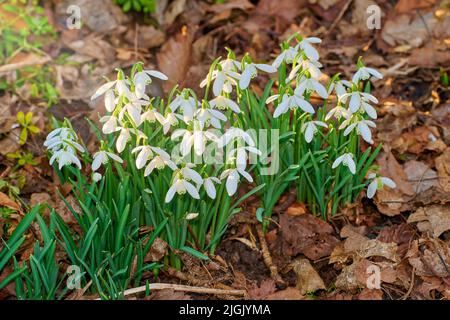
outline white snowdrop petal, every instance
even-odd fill
[[[385,185],[391,188],[396,188],[396,184],[392,179],[385,177],[381,177],[381,182]]]
[[[369,185],[367,191],[367,196],[370,200],[374,196],[377,190],[377,182],[375,178]]]

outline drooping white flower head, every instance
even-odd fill
[[[350,117],[352,118],[347,119],[340,125],[339,129],[342,130],[341,129],[345,128],[344,135],[345,136],[347,136],[350,132],[356,128],[357,130],[357,134],[362,136],[362,137],[367,143],[372,144],[375,142],[372,139],[372,134],[370,128],[370,127],[375,128],[376,124],[372,121],[370,120],[358,119],[354,117]]]
[[[298,85],[296,89],[296,94],[300,96],[307,92],[317,92],[317,93],[321,98],[326,99],[328,96],[327,90],[325,88],[319,81],[313,78],[307,78],[303,76],[298,82]]]
[[[215,184],[219,184],[221,183],[219,179],[215,177],[210,177],[203,179],[203,185],[205,190],[207,194],[211,199],[215,199],[216,197],[216,191]]]
[[[172,112],[168,112],[165,117],[158,113],[155,113],[155,116],[158,121],[163,126],[163,130],[164,134],[167,134],[170,129],[170,127],[178,125],[179,121],[179,120],[183,120],[182,116]]]
[[[241,168],[231,168],[224,171],[223,171],[220,177],[221,180],[224,180],[226,177],[226,189],[229,196],[231,196],[235,194],[237,190],[240,179],[240,176],[242,176],[249,182],[253,182],[253,180],[250,174],[243,169]]]
[[[102,123],[103,123],[102,132],[105,134],[110,134],[119,130],[120,130],[120,128],[119,124],[121,125],[117,117],[113,116],[105,116],[100,119],[101,124]]]
[[[193,123],[197,123],[192,131],[185,129],[178,129],[174,131],[171,137],[172,140],[176,140],[180,137],[183,137],[180,147],[181,152],[184,157],[191,152],[192,147],[194,147],[195,154],[201,156],[204,152],[206,145],[208,141],[215,141],[219,138],[215,134],[209,131],[204,131],[201,125],[198,125],[198,121]]]
[[[317,50],[311,45],[313,44],[317,44],[322,42],[322,40],[316,37],[308,37],[310,38],[305,38],[296,45],[296,50],[302,49],[304,53],[307,57],[308,59],[316,61],[319,60],[319,54]]]
[[[222,92],[228,93],[232,93],[232,87],[237,86],[237,82],[241,77],[238,72],[241,68],[241,63],[231,58],[227,58],[219,63],[218,69],[214,70],[211,75],[211,77],[209,80],[209,74],[200,84],[201,88],[205,87],[208,83],[210,81],[214,80],[213,87],[213,93],[216,97],[222,94]]]
[[[261,151],[255,147],[249,146],[246,146],[242,147],[238,147],[234,149],[231,150],[228,155],[228,158],[235,158],[235,163],[237,168],[245,169],[247,164],[248,154],[254,154],[260,156],[262,155]]]
[[[304,99],[303,95],[299,95],[297,89],[292,97],[287,94],[284,94],[281,102],[277,107],[274,113],[274,119],[285,113],[290,109],[292,110],[296,108],[299,108],[308,113],[312,114],[316,113],[313,107],[309,102]],[[279,95],[275,95],[270,97],[266,101],[266,103],[270,103],[276,99],[278,99]]]
[[[378,99],[372,95],[368,93],[356,91],[348,93],[346,93],[340,96],[340,101],[345,104],[350,96],[349,107],[349,108],[352,113],[356,113],[362,106],[362,105],[364,101],[367,105],[368,103],[369,102],[378,103]]]
[[[136,167],[137,169],[141,169],[146,165],[148,161],[154,157],[154,153],[155,153],[160,156],[164,159],[170,159],[170,157],[168,153],[162,149],[157,147],[155,147],[148,145],[144,145],[142,146],[138,146],[133,149],[131,153],[134,154],[138,154],[136,158]]]
[[[97,171],[100,167],[100,166],[105,164],[107,163],[109,159],[111,159],[119,163],[123,163],[123,160],[117,155],[111,152],[110,152],[102,150],[97,152],[96,152],[93,157],[92,167],[92,171]]]
[[[58,165],[60,171],[64,166],[75,164],[80,170],[82,167],[80,160],[77,158],[76,153],[74,153],[73,149],[68,149],[66,150],[62,149],[57,151],[56,152],[55,150],[49,162],[51,166],[55,161],[59,164]]]
[[[199,109],[198,109],[195,116],[196,120],[200,123],[201,127],[207,127],[210,125],[217,129],[221,129],[221,121],[223,122],[227,121],[227,120],[226,116],[219,111],[209,108],[201,108]]]
[[[341,164],[348,167],[351,173],[354,174],[356,173],[356,165],[353,159],[353,154],[351,153],[345,153],[337,158],[333,163],[332,165],[332,169],[334,169],[336,168]]]
[[[191,96],[187,96],[185,95],[187,94],[183,93],[178,95],[177,96],[168,106],[172,112],[176,112],[179,108],[184,116],[182,118],[185,123],[187,123],[192,120],[197,109],[199,105],[199,102]]]
[[[303,74],[306,71],[310,74],[313,79],[318,79],[321,77],[322,73],[319,69],[323,66],[320,62],[312,60],[307,60],[301,59],[303,60],[299,60],[297,65],[290,72],[286,81],[288,83],[297,77],[300,70]]]
[[[338,81],[333,81],[330,85],[328,91],[328,95],[332,95],[330,94],[334,91],[339,101],[343,95],[347,93],[347,88],[351,88],[353,84],[346,80],[336,80]]]
[[[230,99],[224,96],[218,96],[210,101],[209,100],[209,105],[213,108],[217,108],[220,110],[225,110],[229,108],[230,109],[234,112],[236,113],[240,113],[241,111],[237,103]]]
[[[368,176],[368,179],[373,179],[371,183],[368,186],[367,192],[367,196],[369,199],[374,197],[373,196],[375,195],[376,191],[382,189],[385,185],[389,187],[390,188],[396,188],[396,185],[394,181],[389,178],[385,177],[378,176],[374,173],[370,173]]]
[[[158,154],[150,161],[146,167],[144,172],[144,176],[146,177],[152,173],[155,168],[159,170],[161,170],[167,166],[168,167],[172,170],[176,170],[178,169],[176,165],[170,158],[165,156],[161,154]]]
[[[175,171],[173,182],[166,195],[165,202],[167,203],[171,201],[176,193],[182,195],[187,192],[192,198],[196,199],[200,199],[198,191],[199,187],[203,184],[203,178],[196,171],[192,169],[194,165],[188,163],[182,168]],[[196,188],[191,182],[191,181],[195,183],[197,186]]]
[[[247,145],[254,147],[255,143],[251,136],[246,132],[239,128],[231,127],[231,128],[227,129],[225,133],[218,139],[217,143],[219,148],[221,148],[227,145],[231,142],[235,140],[239,140],[238,141],[247,143]]]
[[[273,62],[272,65],[274,68],[278,69],[280,65],[284,62],[288,64],[292,63],[298,54],[298,51],[293,47],[289,46],[289,47],[281,52],[276,58]]]
[[[360,67],[356,73],[354,75],[352,79],[352,82],[356,84],[360,82],[362,80],[366,80],[370,78],[372,76],[378,79],[382,79],[384,77],[383,76],[380,72],[375,69],[363,66],[364,67]]]
[[[145,70],[138,72],[134,75],[133,80],[135,87],[135,94],[139,99],[143,98],[147,98],[148,100],[148,96],[146,96],[145,91],[146,86],[152,82],[152,78],[150,77],[154,77],[157,78],[161,80],[168,80],[167,76],[161,72],[154,70]]]
[[[239,83],[239,87],[244,90],[245,89],[249,86],[250,82],[251,79],[257,76],[258,70],[260,70],[269,73],[273,73],[277,71],[277,69],[271,65],[263,64],[248,63],[243,66],[243,70]]]
[[[60,170],[65,166],[75,164],[80,170],[82,166],[80,161],[77,157],[77,151],[81,153],[85,153],[85,148],[77,142],[77,137],[73,129],[65,126],[56,129],[49,133],[43,145],[49,150],[52,155],[49,162],[51,166],[56,161]]]
[[[311,142],[313,138],[315,133],[318,131],[317,126],[320,126],[326,128],[328,127],[326,123],[319,121],[308,121],[302,125],[301,131],[304,133],[305,140],[308,144],[309,143]]]

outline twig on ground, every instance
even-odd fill
[[[182,291],[187,292],[207,294],[220,295],[224,295],[245,296],[247,291],[243,290],[227,290],[211,288],[182,285],[175,284],[159,283],[154,283],[139,287],[130,289],[124,291],[123,295],[126,296],[144,292],[148,289],[149,290],[156,290],[171,289],[175,291]]]
[[[339,14],[330,27],[325,33],[325,37],[329,35],[331,33],[342,18],[349,7],[352,1],[353,0],[348,0],[347,2],[342,9]]]
[[[261,249],[263,260],[266,265],[269,269],[270,270],[271,278],[276,282],[280,284],[285,284],[284,280],[281,277],[278,272],[277,268],[273,263],[267,244],[264,233],[260,224],[256,228],[261,248]]]

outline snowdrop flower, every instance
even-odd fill
[[[172,200],[176,192],[180,195],[184,195],[187,191],[191,197],[195,199],[200,199],[199,193],[198,192],[195,186],[191,183],[185,180],[183,177],[177,176],[173,181],[172,185],[169,189],[167,193],[165,198],[165,202],[168,203]]]
[[[114,116],[105,116],[100,119],[101,124],[102,123],[103,123],[102,132],[105,134],[109,134],[117,131],[121,129],[120,128],[118,125],[118,118]]]
[[[296,78],[298,73],[300,70],[309,72],[312,78],[317,79],[323,74],[320,70],[322,66],[321,62],[308,60],[304,59],[306,60],[300,60],[296,66],[292,69],[286,81],[289,82]]]
[[[346,120],[347,119],[351,116],[351,112],[347,109],[338,104],[338,105],[330,110],[325,117],[326,122],[327,121],[333,117],[333,116],[338,119],[342,118],[343,116]]]
[[[179,95],[169,104],[169,107],[172,112],[176,112],[179,108],[183,114],[183,120],[186,124],[187,123],[193,119],[195,111],[196,111],[199,104],[193,97],[188,96],[186,97],[184,93]]]
[[[58,165],[60,171],[64,166],[74,164],[80,169],[82,168],[81,162],[80,162],[72,148],[68,148],[67,150],[62,149],[54,152],[49,162],[51,166],[55,161],[59,164]]]
[[[349,118],[343,122],[339,128],[340,129],[346,128],[344,132],[344,136],[347,136],[350,132],[356,128],[357,128],[357,132],[359,136],[360,134],[364,140],[370,144],[373,144],[372,135],[371,131],[369,127],[375,128],[377,126],[376,125],[373,121],[369,120],[364,120],[364,119],[356,121],[355,122],[353,118]]]
[[[205,189],[207,194],[211,199],[215,199],[216,197],[216,189],[214,183],[219,184],[220,184],[220,180],[218,178],[214,177],[209,177],[204,179],[203,180],[203,185]]]
[[[235,153],[236,155],[236,167],[240,168],[245,169],[247,162],[247,152],[255,154],[261,156],[261,151],[254,147],[248,146],[244,146],[246,147],[239,147],[232,150],[230,152],[228,156],[230,158],[234,157]]]
[[[231,127],[223,134],[221,138],[218,139],[217,143],[219,148],[221,148],[226,145],[227,145],[232,141],[236,139],[237,140],[244,141],[250,146],[254,147],[255,143],[250,135],[241,129],[239,128]]]
[[[133,80],[135,87],[135,94],[139,99],[144,98],[148,98],[148,97],[145,93],[145,91],[146,85],[151,83],[152,81],[151,77],[154,77],[163,80],[168,80],[168,77],[164,74],[158,71],[154,70],[144,70],[140,72],[138,72],[134,75]]]
[[[182,120],[182,116],[179,115],[172,112],[169,112],[165,117],[158,113],[155,113],[155,116],[158,121],[163,126],[163,130],[164,134],[167,134],[171,126],[175,126],[179,123],[179,119]]]
[[[171,139],[174,140],[182,136],[183,138],[181,144],[181,149],[182,155],[185,156],[190,153],[193,146],[194,150],[197,155],[202,155],[205,149],[206,145],[208,141],[216,141],[218,137],[211,132],[203,131],[201,127],[198,123],[194,124],[195,128],[192,132],[188,130],[184,129],[178,129],[173,132]]]
[[[129,128],[121,127],[120,129],[120,133],[116,141],[116,148],[119,153],[122,153],[131,137]]]
[[[161,154],[159,154],[153,158],[146,167],[144,173],[144,177],[146,177],[152,173],[155,168],[159,170],[161,170],[167,166],[171,169],[173,170],[177,170],[177,166],[176,165],[170,158],[165,156]]]
[[[222,180],[226,178],[226,187],[228,195],[231,196],[235,194],[237,190],[238,184],[240,180],[240,176],[242,176],[249,182],[253,182],[251,175],[242,168],[231,168],[226,170],[221,174],[220,179]]]
[[[346,93],[341,96],[339,100],[345,104],[350,96],[349,108],[352,113],[356,113],[362,106],[363,102],[367,103],[368,102],[378,103],[378,99],[372,95],[368,93],[356,91],[348,93]]]
[[[309,102],[304,99],[303,95],[299,95],[296,89],[293,96],[290,96],[286,94],[283,95],[281,103],[277,107],[274,113],[274,119],[285,113],[290,109],[292,110],[298,107],[304,111],[312,114],[316,113],[313,107]],[[277,99],[279,95],[275,95],[268,98],[266,103],[269,103]]]
[[[290,46],[290,47],[282,51],[276,58],[273,62],[272,65],[274,68],[278,69],[282,62],[289,64],[293,62],[298,53],[298,52],[295,48]]]
[[[195,165],[191,163],[186,163],[185,166],[180,169],[179,168],[179,173],[188,181],[193,181],[198,185],[202,185],[203,183],[203,179],[199,173],[192,169]]]
[[[61,149],[69,148],[76,149],[82,153],[86,152],[83,146],[82,146],[76,141],[77,137],[74,131],[70,128],[65,127],[61,127],[56,129],[49,133],[43,145],[49,150],[55,152]]]
[[[328,96],[327,90],[325,88],[319,81],[313,78],[307,78],[303,76],[299,81],[296,90],[298,95],[302,95],[306,92],[310,92],[313,91],[317,92],[318,95],[324,99],[326,99]]]
[[[332,165],[332,169],[334,169],[340,165],[341,164],[348,167],[351,173],[354,174],[356,173],[356,165],[353,159],[353,154],[349,153],[345,153],[337,158],[333,163]]]
[[[186,164],[186,166],[180,169],[175,173],[175,177],[172,185],[169,189],[166,195],[165,202],[167,203],[172,200],[176,191],[180,195],[186,194],[186,190],[194,199],[200,199],[200,197],[197,189],[190,181],[194,182],[198,185],[203,185],[203,180],[200,175],[194,170],[191,168],[195,165],[191,164]]]
[[[394,181],[389,178],[385,177],[378,176],[374,173],[370,173],[368,176],[369,179],[373,179],[371,183],[368,186],[367,192],[367,196],[370,200],[375,195],[376,191],[382,189],[384,185],[388,186],[390,188],[396,188],[396,185]]]
[[[273,73],[277,71],[277,69],[271,65],[263,64],[259,64],[249,63],[244,66],[244,68],[239,83],[240,88],[242,89],[246,89],[249,85],[251,79],[257,76],[257,70],[260,70],[269,73]]]
[[[318,131],[317,126],[320,126],[326,128],[328,127],[326,123],[319,121],[310,121],[303,124],[301,130],[304,134],[306,142],[309,143],[312,141],[314,134]]]
[[[345,80],[338,80],[331,83],[329,88],[328,91],[328,95],[329,95],[334,91],[339,100],[343,95],[347,93],[347,88],[351,88],[353,86],[352,85],[349,81]]]
[[[205,127],[209,126],[210,123],[214,128],[219,129],[221,128],[221,121],[227,121],[227,119],[225,115],[224,115],[220,112],[219,111],[207,108],[202,108],[198,109],[195,116],[199,123],[200,123],[201,127]]]
[[[136,165],[137,169],[142,169],[147,163],[149,159],[153,158],[154,154],[155,153],[165,159],[170,159],[170,157],[168,153],[162,149],[160,148],[147,145],[143,145],[145,146],[140,146],[136,147],[132,150],[132,154],[138,153],[137,157],[136,158]]]
[[[354,75],[352,79],[352,82],[356,84],[360,82],[362,80],[366,80],[370,78],[372,76],[378,79],[382,79],[383,77],[383,75],[378,71],[372,68],[366,67],[362,66],[364,67],[359,68],[357,72]]]
[[[92,180],[95,182],[99,182],[102,178],[102,175],[100,173],[96,172],[94,172],[92,176]]]
[[[93,159],[92,166],[92,171],[96,171],[101,167],[99,166],[103,165],[108,162],[108,159],[111,159],[119,163],[123,163],[123,160],[117,155],[111,152],[103,151],[99,151],[94,154]]]
[[[163,116],[158,112],[156,111],[152,108],[148,109],[148,110],[141,114],[141,121],[148,121],[151,123],[157,122],[156,121],[157,119],[156,114],[157,114],[161,117]]]
[[[232,89],[232,86],[236,86],[237,82],[240,78],[240,74],[236,73],[236,69],[238,72],[241,68],[241,63],[230,58],[219,62],[219,69],[214,70],[211,75],[211,79],[209,79],[209,75],[199,84],[202,89],[210,80],[214,80],[213,87],[213,94],[218,97],[222,92],[231,93]]]
[[[106,110],[109,112],[113,112],[116,106],[116,97],[114,91],[111,89],[106,91],[104,101]]]
[[[118,80],[111,81],[106,83],[99,87],[96,91],[91,97],[91,101],[94,100],[100,96],[107,93],[110,99],[111,97],[111,91],[113,94],[113,87],[116,89],[119,95],[120,96],[124,95],[125,97],[129,97],[131,93],[131,92],[127,85],[128,81],[124,79],[116,79]]]
[[[241,111],[237,103],[230,99],[224,96],[220,95],[210,101],[209,100],[209,104],[212,108],[217,107],[218,109],[225,110],[228,108],[232,110],[232,111],[236,113],[240,113]]]
[[[308,59],[317,61],[319,59],[319,55],[318,51],[310,44],[317,44],[322,42],[322,40],[318,38],[314,37],[310,37],[304,39],[297,44],[296,49],[298,50],[299,48],[303,50],[303,52],[307,57]]]
[[[126,112],[137,127],[141,124],[141,118],[142,106],[143,106],[149,103],[148,102],[144,100],[138,99],[135,94],[131,94],[129,100],[125,105],[119,114],[119,120],[123,121],[124,116]]]

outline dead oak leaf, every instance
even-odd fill
[[[439,179],[439,183],[442,189],[446,192],[450,192],[450,147],[447,147],[441,155],[435,159],[435,164],[438,174]]]
[[[193,35],[191,30],[185,32],[181,32],[172,37],[162,46],[160,51],[156,54],[159,70],[168,76],[168,80],[164,82],[163,86],[164,90],[168,91],[177,84],[183,85],[190,66],[191,60]]]
[[[448,230],[450,230],[450,204],[445,205],[433,205],[425,207],[421,207],[408,217],[407,223],[413,223],[417,222],[422,223],[418,227],[420,231],[424,232],[427,231],[431,231],[434,237],[437,238],[443,233]]]
[[[321,277],[313,267],[308,259],[301,258],[293,262],[293,269],[297,276],[297,287],[302,295],[306,294],[310,292],[314,292],[321,289],[325,290],[326,288],[324,283]]]
[[[318,218],[310,214],[305,214],[293,217],[286,213],[280,215],[280,221],[282,241],[282,249],[284,253],[290,256],[295,256],[302,252],[307,258],[314,260],[330,255],[334,248],[339,242],[338,238],[334,234],[334,230],[329,224]]]

